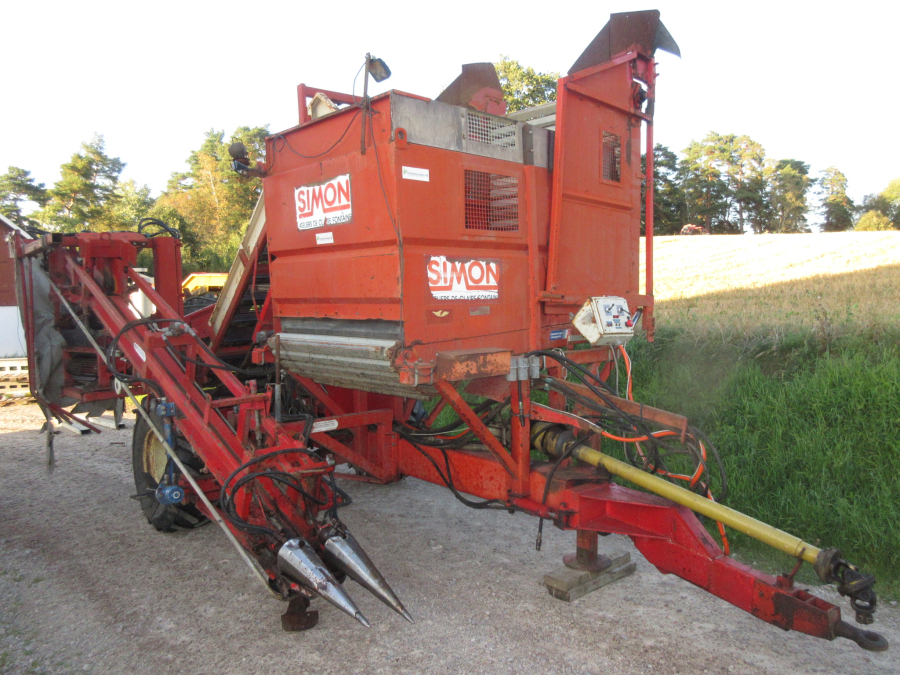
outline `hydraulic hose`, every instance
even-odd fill
[[[598,451],[581,442],[571,450],[570,456],[595,467],[601,467],[610,473],[625,479],[647,490],[728,526],[785,553],[794,558],[800,558],[815,566],[822,550],[796,537],[714,501]],[[548,426],[539,422],[533,426],[532,438],[537,438]],[[551,455],[555,452],[554,443],[544,443],[539,449]]]

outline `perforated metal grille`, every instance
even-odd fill
[[[602,171],[603,179],[612,181],[621,182],[621,143],[620,136],[607,132],[603,132],[603,152]]]
[[[474,112],[467,111],[467,139],[473,141],[504,147],[516,147],[516,122],[503,120]]]
[[[499,231],[517,231],[519,198],[518,178],[476,171],[466,170],[465,175],[465,229]]]

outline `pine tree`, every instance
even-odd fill
[[[662,235],[677,234],[684,223],[685,197],[678,177],[678,156],[666,146],[657,144],[654,149],[654,233]],[[641,233],[645,233],[645,200],[642,193],[641,206],[642,212]],[[642,175],[646,170],[646,159],[642,154]]]
[[[830,232],[844,231],[853,228],[853,217],[854,205],[852,200],[847,196],[846,191],[848,182],[846,176],[835,167],[828,167],[822,174],[819,184],[822,197],[821,213],[824,217],[822,224],[823,231]]]
[[[118,158],[106,156],[104,138],[96,134],[90,142],[83,143],[80,152],[74,154],[69,162],[61,166],[61,178],[49,191],[49,198],[37,218],[43,226],[62,231],[75,231],[92,228],[95,221],[99,221],[110,207],[116,202],[119,177],[126,164]]]
[[[36,224],[34,220],[22,212],[23,204],[27,202],[32,202],[40,207],[47,203],[48,197],[44,184],[35,182],[29,171],[13,166],[9,166],[7,173],[0,176],[0,213],[19,225],[24,226]]]
[[[815,181],[809,177],[809,165],[795,159],[786,159],[777,161],[772,172],[770,187],[770,196],[773,212],[768,230],[781,233],[809,232],[806,217],[808,211],[807,194]]]
[[[728,233],[727,215],[730,207],[729,189],[714,159],[715,153],[715,146],[707,142],[712,137],[718,137],[712,132],[703,143],[694,141],[684,151],[684,156],[679,163],[678,175],[685,198],[684,222],[704,226],[710,233]]]

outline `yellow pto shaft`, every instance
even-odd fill
[[[600,452],[580,443],[572,452],[573,457],[588,464],[606,469],[609,473],[623,478],[643,488],[703,515],[713,519],[785,553],[794,558],[800,557],[807,562],[814,565],[821,550],[796,537],[739,512],[697,494]]]

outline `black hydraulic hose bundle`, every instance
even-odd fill
[[[253,378],[257,378],[266,376],[274,372],[274,368],[255,370],[246,369],[229,364],[217,356],[202,339],[196,338],[198,343],[217,363],[211,363],[197,359],[194,359],[182,354],[177,355],[179,358],[187,362],[209,368],[229,371],[241,375]],[[167,338],[163,337],[164,341],[171,347],[172,347]]]
[[[127,382],[140,382],[150,387],[161,399],[164,395],[159,384],[152,380],[134,375],[128,375],[120,372],[115,368],[116,354],[119,340],[127,332],[139,326],[157,323],[166,323],[181,322],[181,319],[163,319],[144,318],[131,321],[127,323],[119,330],[106,347],[106,357],[109,369],[111,373],[116,379]]]
[[[608,395],[616,395],[613,389],[604,381],[568,358],[554,351],[542,350],[536,350],[524,356],[542,356],[555,360],[577,375],[585,386],[602,401],[608,409],[616,413],[621,419],[626,421],[632,428],[627,430],[637,432],[648,437],[651,450],[650,463],[642,468],[652,472],[656,472],[659,460],[658,446],[662,443],[653,437],[651,429],[646,425],[642,419],[630,415],[619,409]],[[568,397],[577,400],[584,405],[593,409],[598,408],[596,403],[566,387],[564,392]],[[545,378],[545,381],[549,380],[554,383],[557,388],[565,386],[554,378]],[[591,379],[596,385],[591,383]]]
[[[221,486],[220,495],[220,507],[224,516],[236,527],[249,534],[267,535],[279,540],[280,535],[269,528],[249,523],[237,515],[234,504],[234,496],[249,483],[261,479],[268,479],[284,484],[299,493],[307,504],[312,503],[324,507],[328,502],[311,495],[290,473],[270,470],[249,473],[236,481],[229,493],[227,488],[239,473],[259,461],[280,455],[305,451],[301,449],[290,449],[267,454],[250,460],[236,469]],[[153,318],[143,318],[128,322],[114,336],[107,347],[106,354],[111,373],[118,379],[130,382],[140,382],[145,384],[156,392],[159,397],[163,396],[160,386],[152,380],[122,373],[115,369],[115,357],[120,339],[127,332],[143,325],[155,327],[159,324],[186,324],[183,319]],[[271,370],[256,371],[243,369],[229,364],[218,357],[194,331],[187,331],[200,346],[216,363],[191,358],[178,352],[164,335],[163,339],[167,346],[169,353],[175,358],[201,366],[224,370],[251,377],[261,377],[269,374]],[[313,417],[308,415],[303,434],[304,445],[308,443],[312,428]],[[332,478],[332,512],[335,517],[338,494]]]
[[[646,437],[646,451],[639,447],[640,453],[636,453],[630,443],[625,445],[625,455],[628,462],[634,466],[650,473],[669,475],[664,458],[685,453],[656,437],[644,419],[621,410],[609,396],[615,394],[608,384],[570,359],[556,352],[539,350],[527,354],[546,357],[555,360],[579,378],[582,382],[603,404],[566,386],[565,381],[549,377],[541,378],[546,386],[564,395],[570,400],[594,412],[596,416],[590,418],[592,422],[607,430],[629,436],[633,434]],[[705,435],[694,427],[689,427],[684,446],[702,470],[699,476],[707,476],[706,481],[698,480],[692,487],[697,493],[705,495],[709,492],[712,475],[709,471],[708,460],[701,448],[700,443],[711,454],[717,465],[721,486],[716,500],[722,502],[727,494],[727,481],[723,465],[717,450]]]
[[[663,441],[654,437],[650,428],[639,419],[618,409],[609,409],[567,387],[558,380],[545,377],[544,382],[551,388],[563,394],[568,398],[597,413],[597,417],[590,417],[591,421],[602,427],[623,433],[636,433],[647,436],[653,455],[642,461],[631,448],[630,444],[626,445],[625,456],[629,463],[650,473],[667,473],[665,458],[670,455],[684,454]],[[704,474],[709,472],[709,459],[703,457],[698,445],[700,441],[716,462],[721,485],[715,499],[721,503],[727,497],[727,479],[719,453],[706,435],[694,427],[688,427],[685,446],[698,464],[702,466]],[[694,489],[700,494],[706,494],[710,484],[698,481]],[[667,453],[662,455],[661,450]]]
[[[159,236],[165,233],[176,239],[181,239],[181,233],[176,229],[170,226],[163,221],[156,218],[147,217],[140,219],[138,226],[138,233],[143,234],[149,238]],[[149,234],[144,231],[152,227],[158,228],[159,231],[153,232]]]
[[[114,368],[114,357],[120,339],[126,332],[142,325],[167,324],[180,323],[188,326],[184,319],[156,318],[149,317],[134,320],[127,323],[114,336],[107,347],[106,354],[111,364],[110,369],[112,374],[119,379],[142,382],[151,386],[158,395],[162,397],[160,386],[151,380],[121,373]],[[193,359],[177,352],[165,336],[163,338],[169,348],[173,357],[204,367],[229,371],[233,373],[250,377],[262,377],[272,373],[271,369],[253,370],[247,370],[227,363],[217,356],[202,339],[197,336],[194,332],[190,330],[189,334],[194,337],[197,343],[216,363],[211,363],[197,359]]]
[[[402,425],[406,434],[413,437],[419,445],[438,448],[459,448],[475,439],[474,433],[470,430],[456,438],[449,439],[438,437],[442,434],[453,431],[466,423],[459,419],[440,428],[430,429],[426,432],[417,427],[406,424]],[[486,400],[473,409],[485,425],[490,424],[500,415],[507,406],[504,402],[498,402],[491,400]]]
[[[408,442],[431,464],[446,487],[450,489],[455,498],[468,507],[476,509],[492,509],[512,511],[519,511],[523,510],[500,499],[493,499],[481,501],[474,501],[466,498],[458,491],[453,480],[449,458],[446,448],[441,446],[428,446],[433,447],[442,453],[446,471],[446,475],[434,460],[417,441],[417,440],[403,429],[401,425],[395,423],[394,431]]]
[[[229,492],[228,487],[238,474],[259,462],[283,455],[299,453],[314,454],[307,448],[290,448],[254,457],[235,469],[221,484],[219,504],[225,517],[236,527],[249,534],[268,535],[280,541],[280,535],[272,530],[263,526],[254,525],[239,517],[235,511],[234,496],[250,482],[261,479],[269,479],[286,485],[300,494],[307,503],[325,506],[328,502],[312,495],[297,481],[295,476],[287,472],[272,470],[250,472],[236,481]],[[313,416],[307,416],[303,432],[304,445],[308,443],[314,421]],[[332,513],[336,518],[336,509],[338,498],[336,487],[332,478]]]
[[[566,367],[582,380],[583,384],[604,403],[603,407],[588,397],[582,395],[565,385],[563,381],[547,377],[542,380],[551,388],[563,394],[569,399],[599,414],[598,424],[615,425],[612,429],[625,433],[636,433],[640,436],[646,436],[649,453],[642,460],[626,445],[626,457],[631,464],[650,473],[667,473],[663,457],[669,455],[682,454],[665,442],[655,437],[652,431],[642,418],[624,412],[596,385],[592,381],[613,395],[615,394],[608,384],[575,362],[556,352],[543,350],[539,350],[526,354],[542,356],[555,360]],[[718,502],[725,499],[727,492],[727,482],[723,466],[717,450],[703,433],[691,427],[691,437],[697,441],[686,444],[694,458],[703,467],[703,473],[708,474],[708,464],[696,444],[702,442],[711,453],[716,461],[721,482],[721,492],[717,497]],[[706,493],[708,485],[698,481],[695,490],[702,494]]]
[[[616,392],[603,380],[584,368],[579,364],[569,359],[558,352],[547,350],[536,350],[525,354],[522,356],[543,356],[555,360],[570,370],[575,370],[584,383],[594,392],[595,388],[586,379],[592,380],[609,393],[616,396]]]

